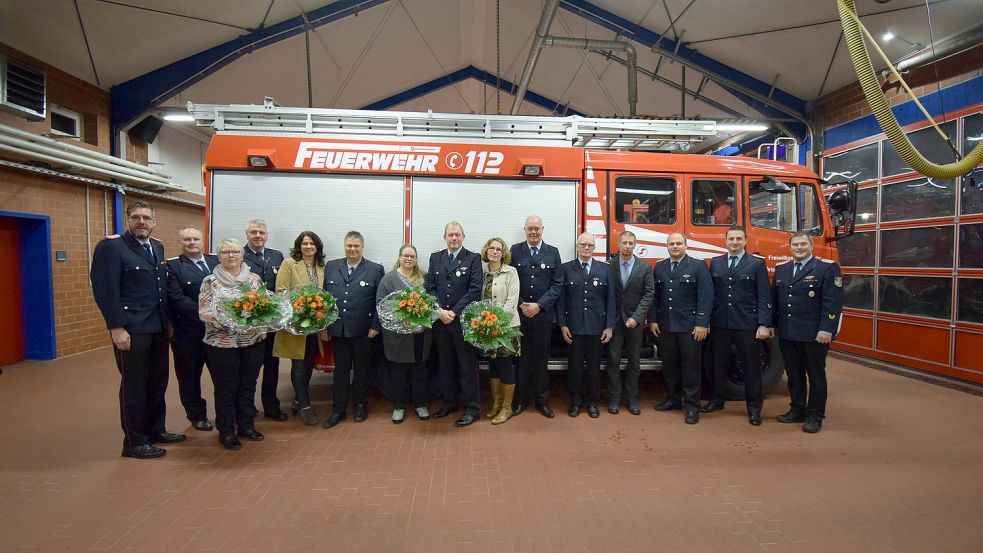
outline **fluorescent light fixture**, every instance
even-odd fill
[[[882,35],[882,39],[884,42],[888,42],[894,39],[895,38],[895,34],[891,31],[887,31]]]
[[[192,114],[188,113],[171,112],[164,114],[163,119],[167,121],[178,122],[193,122],[196,120]]]
[[[765,131],[769,129],[769,125],[757,123],[748,123],[746,124],[717,124],[715,128],[718,131],[746,131],[750,132],[757,131]]]

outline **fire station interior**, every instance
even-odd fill
[[[983,477],[983,207],[983,3],[978,0],[110,0],[0,0],[0,438],[0,551],[188,552],[564,552],[571,551],[818,552],[979,551],[983,546]],[[714,383],[713,328],[681,370],[699,376],[701,406],[719,396],[727,405],[684,422],[684,410],[655,410],[670,396],[663,367],[667,342],[643,323],[636,413],[609,411],[608,371],[628,372],[627,357],[614,368],[601,356],[598,412],[572,416],[567,341],[554,325],[548,364],[550,418],[531,402],[500,425],[484,416],[502,387],[491,378],[487,356],[478,359],[479,420],[462,428],[453,423],[462,413],[423,419],[412,408],[394,425],[394,374],[379,337],[372,339],[367,418],[325,428],[336,387],[331,356],[319,357],[309,385],[316,426],[295,413],[290,359],[280,359],[276,392],[285,420],[268,417],[257,384],[254,426],[266,439],[223,448],[217,429],[201,430],[186,415],[171,353],[165,395],[167,432],[186,437],[153,459],[128,458],[123,373],[92,283],[107,273],[94,263],[96,246],[128,233],[127,205],[139,199],[154,207],[154,237],[169,260],[184,253],[179,235],[188,225],[202,230],[205,253],[216,254],[222,238],[244,241],[249,220],[267,220],[269,243],[288,257],[300,230],[319,232],[327,260],[344,259],[347,230],[364,235],[364,257],[394,271],[403,242],[416,244],[420,265],[444,247],[444,224],[462,222],[465,248],[476,253],[489,237],[520,245],[527,216],[543,217],[543,241],[572,263],[582,231],[596,239],[592,264],[617,263],[621,232],[636,234],[635,261],[653,265],[669,257],[673,231],[687,237],[687,254],[701,264],[727,253],[727,230],[744,226],[748,253],[764,260],[770,282],[794,256],[788,239],[804,232],[821,264],[835,263],[836,325],[824,364],[829,396],[818,429],[787,413],[795,410],[780,333],[755,342],[765,396],[755,425],[744,402],[748,370],[735,349]],[[445,387],[435,352],[422,363],[430,414],[438,412]],[[216,420],[212,365],[199,378],[209,425]]]

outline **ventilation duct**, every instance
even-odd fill
[[[4,109],[34,121],[43,121],[46,117],[45,75],[40,69],[6,57],[0,56],[0,108]]]

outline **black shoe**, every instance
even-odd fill
[[[627,408],[630,414],[637,416],[641,414],[641,410],[637,402],[633,400],[629,399]]]
[[[571,405],[568,414],[571,417],[575,417],[579,416],[581,409],[580,405]]]
[[[186,436],[182,434],[178,434],[172,433],[165,431],[158,435],[154,436],[150,439],[151,444],[158,443],[162,443],[169,444],[182,442],[186,440]]]
[[[762,422],[760,411],[749,411],[748,415],[749,423],[753,426],[761,426]]]
[[[353,419],[355,423],[364,422],[367,418],[367,404],[362,403],[356,405],[354,418]]]
[[[686,424],[697,424],[699,421],[699,415],[700,411],[695,408],[687,409],[686,414],[684,419]]]
[[[288,420],[288,416],[280,410],[275,411],[264,411],[264,418],[270,419],[278,422],[282,422]]]
[[[479,417],[476,414],[465,412],[459,419],[455,421],[454,425],[457,427],[465,427],[470,425],[477,421]]]
[[[710,413],[721,410],[725,409],[725,401],[716,399],[713,399],[701,408],[704,413]]]
[[[327,429],[333,428],[334,426],[338,425],[341,421],[345,419],[345,415],[341,415],[336,413],[331,415],[328,419],[326,419],[322,426]]]
[[[141,459],[149,459],[161,457],[166,454],[166,450],[154,446],[150,444],[144,444],[144,445],[124,447],[122,449],[122,457],[125,457]]]
[[[822,419],[818,417],[809,417],[806,421],[802,428],[803,431],[809,433],[817,433],[821,431],[822,427]]]
[[[251,441],[264,441],[264,435],[254,429],[248,429],[244,430],[240,429],[237,436],[245,438]]]
[[[780,423],[791,424],[800,423],[804,423],[806,420],[805,413],[794,408],[792,408],[787,412],[783,414],[778,416],[777,419]]]
[[[457,406],[452,407],[447,405],[443,405],[437,412],[432,415],[433,418],[444,418],[457,411]]]
[[[548,404],[537,404],[537,409],[544,417],[551,418],[555,418],[555,413]]]
[[[192,421],[192,425],[196,430],[205,431],[209,431],[213,430],[213,426],[211,422],[207,419],[198,420]]]
[[[225,448],[231,450],[238,450],[242,447],[241,443],[234,434],[231,433],[227,434],[221,434],[219,438],[220,444]]]
[[[600,414],[598,407],[594,406],[589,406],[587,409],[588,415],[592,418],[598,418]]]
[[[619,402],[613,401],[608,404],[609,405],[607,409],[608,413],[612,414],[616,414],[615,415],[619,413]]]
[[[660,403],[655,406],[655,410],[662,412],[674,410],[678,410],[682,408],[682,403],[670,400],[667,400],[661,403]]]
[[[527,406],[526,403],[519,402],[512,405],[512,416],[517,416],[526,410]]]

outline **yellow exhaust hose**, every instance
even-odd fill
[[[915,148],[898,123],[875,75],[863,38],[862,27],[857,16],[853,0],[836,0],[839,16],[852,62],[868,104],[889,141],[901,158],[913,169],[919,173],[931,178],[950,179],[971,173],[983,160],[983,143],[979,144],[960,161],[944,165],[934,163],[924,158]],[[888,61],[888,66],[894,71],[893,67]],[[877,48],[876,43],[871,39],[872,44]]]

